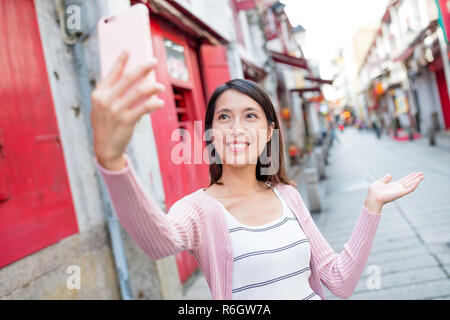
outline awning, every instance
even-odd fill
[[[332,85],[333,81],[334,80],[327,80],[319,78],[316,78],[307,76],[303,78],[306,80],[312,81],[322,84],[327,84]]]
[[[435,31],[438,26],[438,20],[432,20],[426,28],[421,31],[417,36],[401,54],[394,58],[394,61],[398,62],[402,62],[409,58],[413,53],[416,45],[423,42],[423,40],[428,36],[426,35],[430,34]]]
[[[321,88],[319,87],[311,87],[309,88],[298,88],[290,89],[291,92],[297,92],[301,95],[306,92],[316,92],[321,93]]]
[[[277,52],[270,50],[269,49],[269,53],[274,61],[281,63],[282,63],[295,67],[301,68],[306,70],[310,70],[309,69],[306,59],[300,58],[282,53]]]
[[[412,46],[410,47],[409,47],[405,50],[398,56],[395,58],[394,59],[395,62],[402,62],[407,59],[412,55],[414,51],[414,47]]]
[[[241,58],[244,74],[245,76],[250,78],[256,82],[258,82],[265,78],[267,76],[267,72],[264,69],[257,66],[255,64],[244,58]]]
[[[200,39],[204,39],[212,45],[228,44],[229,40],[221,33],[191,12],[175,0],[131,0],[131,4],[140,3],[144,3],[148,8],[152,14],[158,15],[174,24],[174,25],[193,37]]]

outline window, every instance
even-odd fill
[[[184,53],[184,47],[168,39],[164,39],[164,44],[166,49],[167,59],[167,65],[169,74],[172,78],[184,81],[189,81],[189,74],[186,63]]]

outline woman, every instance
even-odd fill
[[[162,107],[163,103],[156,95],[165,89],[161,84],[139,85],[138,89],[126,90],[156,67],[156,60],[124,75],[128,53],[119,58],[110,74],[99,82],[92,94],[92,111],[91,118],[94,135],[94,162],[102,174],[111,196],[118,218],[127,232],[149,257],[157,259],[186,250],[193,254],[206,278],[214,299],[325,299],[321,282],[334,294],[344,298],[350,296],[356,286],[365,266],[373,241],[383,205],[412,192],[423,178],[423,174],[415,172],[395,182],[389,183],[392,177],[388,175],[370,185],[362,210],[351,237],[340,254],[336,254],[318,230],[299,193],[287,179],[284,168],[283,147],[277,117],[269,97],[259,86],[250,81],[235,79],[217,88],[211,97],[206,111],[205,126],[210,153],[210,187],[200,189],[176,201],[166,215],[142,186],[125,151],[135,125],[142,115]],[[134,107],[137,101],[144,101]]]

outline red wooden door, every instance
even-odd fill
[[[450,129],[450,101],[448,92],[447,87],[444,70],[442,69],[440,70],[435,72],[438,86],[439,95],[441,103],[442,111],[444,119],[445,127],[445,129]]]
[[[170,208],[178,199],[208,184],[209,180],[209,173],[207,164],[202,162],[195,162],[198,158],[206,144],[202,139],[203,120],[205,112],[205,104],[195,47],[190,44],[190,40],[178,30],[174,28],[159,18],[152,15],[150,19],[154,53],[159,62],[156,72],[157,79],[166,86],[165,92],[160,95],[165,101],[165,107],[151,114],[151,120],[157,147],[161,173],[166,197],[166,207]],[[198,266],[193,256],[186,251],[177,254],[176,259],[181,281],[185,282],[192,273]],[[174,154],[174,150],[180,147],[180,139],[171,139],[178,136],[176,131],[181,128],[186,130],[191,139],[184,138],[185,147],[191,151]],[[184,155],[190,163],[178,163],[180,155]],[[194,121],[200,121],[200,126],[195,130]],[[195,154],[194,145],[199,146]]]
[[[0,244],[0,267],[4,266],[54,243],[68,236],[78,232],[78,228],[64,161],[48,78],[33,1],[25,0],[0,1],[0,63],[1,67],[0,88]]]
[[[230,80],[230,75],[228,63],[227,58],[227,51],[226,47],[217,45],[217,46],[207,44],[203,44],[200,48],[201,63],[201,67],[205,89],[206,100],[208,100],[216,88],[220,85]]]

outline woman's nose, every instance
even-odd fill
[[[230,130],[230,134],[234,136],[243,135],[247,134],[246,133],[246,129],[241,126],[233,126],[233,127],[228,130]]]

